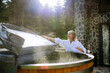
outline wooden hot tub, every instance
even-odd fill
[[[93,73],[93,62],[94,56],[90,54],[85,54],[73,53],[63,52],[57,53],[59,52],[55,52],[51,54],[43,57],[37,61],[33,62],[35,63],[29,64],[20,65],[18,71],[17,69],[17,73]],[[60,53],[60,57],[59,55]],[[46,60],[47,59],[49,60]]]

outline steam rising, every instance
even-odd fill
[[[47,55],[47,56],[42,57],[42,58],[37,60],[35,63],[39,63],[37,64],[42,63],[64,63],[77,61],[82,60],[87,58],[87,56],[86,55],[82,55],[77,53],[63,52],[52,52],[52,53]]]

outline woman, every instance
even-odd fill
[[[65,47],[67,52],[73,52],[82,53],[86,54],[86,50],[84,46],[76,39],[76,35],[74,31],[73,30],[69,30],[71,31],[68,31],[68,36],[67,34],[68,40],[62,40],[59,38],[54,38],[46,36],[43,37],[53,42],[55,42],[55,43],[60,45],[61,46]]]

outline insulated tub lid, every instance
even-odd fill
[[[0,26],[0,40],[2,44],[1,45],[6,48],[8,49],[16,55],[20,55],[21,52],[25,50],[24,49],[26,50],[26,48],[30,49],[28,48],[33,49],[31,48],[37,49],[38,46],[38,48],[42,47],[46,47],[55,46],[56,44],[46,39],[41,36],[34,34],[33,34],[26,32],[13,29],[7,28],[10,26],[8,24],[8,27],[6,25],[2,24]],[[35,47],[37,48],[34,48]]]

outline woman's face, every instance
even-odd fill
[[[67,36],[69,40],[73,40],[73,34],[70,32],[69,31]]]

